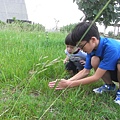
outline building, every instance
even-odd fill
[[[8,18],[9,20],[15,18],[17,20],[18,20],[28,21],[27,9],[26,8],[25,1],[23,0],[0,0],[0,20],[4,22],[7,22]]]

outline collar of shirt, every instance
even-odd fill
[[[101,56],[105,47],[104,42],[105,42],[105,38],[101,38],[101,36],[99,42],[97,49],[93,51],[95,55],[100,56]]]

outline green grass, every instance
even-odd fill
[[[113,102],[116,93],[109,94],[97,95],[92,92],[92,89],[99,86],[103,84],[102,81],[97,82],[90,85],[87,85],[60,91],[54,91],[47,86],[49,82],[58,78],[63,78],[66,74],[64,70],[63,60],[65,56],[64,51],[65,48],[64,41],[66,34],[62,33],[48,33],[48,38],[46,37],[46,33],[36,32],[26,32],[10,30],[1,30],[0,33],[0,120],[119,120],[120,116],[119,112],[120,110],[120,106],[119,106]]]

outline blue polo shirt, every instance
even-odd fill
[[[92,68],[91,64],[91,60],[92,56],[98,56],[100,59],[101,60],[99,65],[98,67],[105,70],[115,70],[116,68],[118,59],[120,59],[120,41],[110,38],[100,38],[100,41],[98,46],[96,50],[94,50],[89,54],[87,54],[85,67],[86,69],[90,69]]]

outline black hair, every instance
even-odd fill
[[[86,21],[82,22],[76,25],[74,29],[72,31],[71,40],[77,44],[84,34],[91,24],[93,22],[84,22]],[[86,34],[81,41],[84,41],[82,40],[89,42],[91,38],[92,37],[96,37],[99,41],[100,37],[99,33],[98,28],[95,23],[93,24],[92,25]]]
[[[74,43],[71,37],[72,33],[70,33],[66,36],[65,40],[65,44],[68,45],[76,46],[76,45],[75,41]]]

